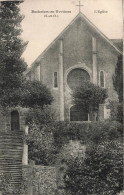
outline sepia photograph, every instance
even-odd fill
[[[123,182],[123,0],[69,0],[4,0],[0,0],[0,195],[124,195]]]

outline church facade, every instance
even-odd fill
[[[54,99],[52,106],[56,111],[57,116],[60,121],[89,121],[89,114],[85,112],[82,107],[80,112],[73,103],[72,100],[72,95],[73,89],[81,85],[82,82],[86,81],[90,81],[99,86],[108,89],[108,98],[113,100],[118,98],[113,86],[112,76],[113,76],[117,62],[118,56],[122,54],[120,49],[110,40],[93,24],[80,12],[73,20],[60,34],[45,50],[32,64],[30,68],[25,72],[27,79],[32,80],[36,79],[40,81],[44,84],[50,89]],[[108,117],[109,113],[107,110],[105,105],[100,105],[99,111],[100,109],[99,115],[102,119]]]

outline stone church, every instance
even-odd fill
[[[121,45],[121,40],[111,40],[106,37],[85,15],[80,12],[72,21],[59,35],[43,52],[32,64],[30,68],[25,72],[27,79],[32,80],[36,79],[40,81],[44,84],[50,89],[52,94],[54,98],[54,101],[52,105],[55,110],[59,121],[89,121],[89,114],[84,111],[83,108],[79,111],[76,107],[72,102],[72,93],[74,88],[80,86],[85,80],[90,81],[99,86],[108,89],[108,93],[109,99],[117,99],[117,93],[114,91],[112,77],[114,73],[117,62],[118,56],[122,54],[120,49]],[[99,117],[101,120],[109,116],[109,111],[106,107],[106,105],[100,105],[99,110]]]

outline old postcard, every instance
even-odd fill
[[[45,195],[81,195],[86,194],[99,195],[110,194],[121,195],[123,188],[123,180],[122,169],[123,165],[122,150],[122,133],[123,113],[122,108],[123,94],[123,23],[122,0],[34,0],[26,0],[22,1],[1,1],[0,19],[1,23],[0,70],[0,136],[0,190],[2,195],[9,194],[13,194],[34,195],[38,194]]]

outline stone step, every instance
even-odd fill
[[[5,168],[9,167],[10,169],[11,167],[14,168],[12,167],[16,168],[17,166],[18,170],[20,166],[21,168],[21,162],[20,160],[20,164],[3,164]],[[2,167],[2,163],[1,166],[0,167]]]
[[[6,146],[9,144],[10,144],[14,145],[23,143],[23,141],[21,140],[7,140],[7,141],[3,139],[3,141],[0,140],[0,145],[3,146],[3,145]]]
[[[22,179],[22,163],[23,145],[22,132],[16,132],[12,131],[14,132],[0,132],[0,176],[3,172],[3,176],[5,173],[5,175],[9,174],[13,177],[11,178],[10,176],[10,182],[9,182],[11,185],[10,190],[17,189],[21,183]],[[8,193],[6,194],[8,195]],[[12,193],[11,195],[13,195]]]
[[[23,170],[16,166],[4,166],[2,170],[2,168],[1,166],[1,170],[6,171],[6,170],[9,171],[17,172],[18,169],[18,171]]]
[[[8,173],[10,174],[9,179],[14,182],[21,182],[19,181],[23,178],[21,174],[19,175],[14,174],[12,173]],[[6,172],[2,173],[5,174],[9,174]]]
[[[5,151],[7,148],[9,151],[9,148],[11,152],[11,150],[15,151],[14,150],[22,149],[23,145],[23,144],[18,145],[20,144],[14,146],[10,145],[9,147],[9,145],[3,148],[0,148],[0,152]]]
[[[22,152],[17,154],[16,152],[15,154],[11,153],[12,154],[14,155],[12,157],[9,153],[8,155],[6,154],[1,155],[1,158],[0,159],[4,159],[5,157],[5,160],[10,159],[15,159],[16,161],[16,157],[20,157],[21,158],[22,157]],[[20,156],[20,155],[21,155],[21,156]]]
[[[17,136],[18,138],[18,136],[22,137],[23,133],[24,132],[17,132],[7,133],[3,132],[5,133],[0,132],[0,137],[12,137],[10,136],[14,137]]]
[[[22,180],[22,176],[21,171],[19,175],[18,173],[18,175],[13,173],[12,171],[12,173],[4,172],[2,173],[6,176],[4,177],[9,176],[9,180],[10,179],[14,181],[15,179],[15,182],[19,180],[19,182],[21,178]]]
[[[15,151],[19,149],[22,149],[23,148],[23,144],[19,144],[21,145],[12,146],[12,145],[2,148],[0,148],[0,152],[4,151],[8,151],[10,149],[11,152],[11,150]],[[9,148],[9,147],[10,147],[11,148]]]
[[[19,165],[21,165],[21,161],[20,164],[16,165],[15,163],[15,165],[11,164],[13,165],[8,164],[8,165],[3,164],[4,166],[1,165],[0,167],[1,169],[4,168],[13,168],[17,169],[15,168],[19,169]]]
[[[20,161],[21,158],[22,158],[22,154],[20,157],[20,155],[15,156],[11,156],[7,155],[9,156],[4,156],[0,157],[1,161],[6,162],[11,161],[12,162],[16,161],[16,162]],[[16,157],[18,157],[19,156],[20,158],[16,159]]]
[[[7,139],[11,139],[18,138],[22,139],[24,137],[20,134],[16,134],[18,135],[0,135],[0,139],[4,138]]]
[[[20,141],[10,140],[8,141],[4,140],[3,143],[0,139],[0,148],[3,147],[3,148],[8,146],[9,145],[15,146],[16,145],[20,144],[20,145],[24,142],[22,140]]]
[[[21,158],[22,158],[22,154],[15,154],[15,155],[11,156],[8,155],[8,156],[3,155],[0,159],[1,159],[1,161],[5,162],[5,161],[8,162],[8,161],[11,161],[12,162],[16,161],[16,159],[17,159],[17,161],[19,160],[20,161]],[[4,157],[2,158],[2,157]],[[18,158],[18,159],[17,158]]]
[[[2,160],[6,159],[4,160],[11,159],[17,160],[14,158],[19,157],[21,158],[22,154],[21,150],[19,153],[19,150],[17,154],[16,152],[15,154],[11,152],[7,154],[1,154],[1,155],[0,159],[4,159]],[[11,156],[12,155],[14,156]]]
[[[19,156],[21,157],[17,159],[11,156],[12,157],[7,156],[9,157],[6,156],[6,159],[4,155],[2,159],[2,157],[0,158],[1,162],[6,162],[10,161],[11,163],[17,161],[15,162],[20,162],[20,159],[22,159],[22,156]]]
[[[18,134],[24,132],[21,130],[17,130],[13,131],[15,130],[11,131],[9,130],[8,132],[7,130],[5,131],[6,130],[0,132],[2,134],[10,135],[11,134]]]
[[[5,163],[3,164],[6,165],[10,165],[8,164],[12,165],[10,164],[20,165],[21,160],[20,162],[20,160],[23,158],[19,158],[21,159],[15,160],[12,159],[8,161],[4,159],[2,160],[1,161],[0,166],[1,165],[3,165],[1,163]]]
[[[2,169],[2,173],[1,171],[0,176],[3,172],[4,175],[5,173],[8,174],[12,174],[13,175],[14,173],[15,176],[19,176],[19,178],[22,173],[21,169],[20,171],[18,170],[15,171],[11,170],[12,171],[5,170],[3,171]]]
[[[23,136],[23,132],[19,133],[9,133],[11,134],[1,133],[0,131],[0,140],[2,137],[7,138],[12,138],[17,137],[22,138]]]
[[[0,144],[2,141],[3,143],[5,139],[6,142],[5,143],[8,141],[15,141],[13,142],[18,141],[22,141],[24,139],[17,137],[10,138],[6,138],[2,137],[4,138],[0,138]]]
[[[0,139],[5,138],[5,139],[9,139],[12,138],[10,139],[15,138],[23,138],[23,137],[22,133],[18,134],[1,134],[0,132]]]
[[[0,134],[0,139],[3,138],[7,139],[14,138],[22,138],[23,137],[22,133],[18,134]]]
[[[6,145],[11,143],[12,144],[22,143],[23,141],[23,139],[15,139],[17,138],[11,139],[6,139],[2,138],[4,139],[0,139],[0,145],[3,146],[1,145]]]
[[[21,152],[23,150],[23,146],[18,146],[10,148],[10,151],[9,148],[0,149],[0,155],[5,154],[6,151],[7,156],[9,152],[19,152],[17,151]]]
[[[23,143],[22,139],[21,141],[19,140],[15,140],[17,141],[13,140],[5,141],[4,139],[3,143],[0,139],[0,149],[6,147],[10,145],[13,146],[24,144]]]

